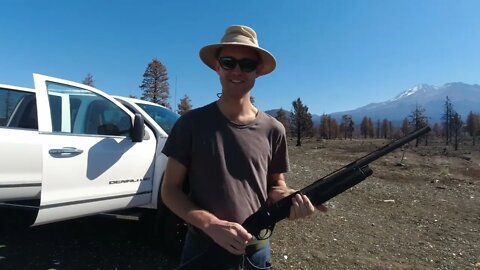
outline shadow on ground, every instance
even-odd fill
[[[8,210],[0,209],[0,265],[0,269],[4,270],[11,269],[33,269],[37,270],[46,269],[80,269],[84,270],[95,269],[175,269],[177,258],[166,255],[161,246],[153,238],[143,226],[137,222],[131,221],[108,219],[100,217],[90,217],[33,227],[27,227],[20,222],[22,218]]]

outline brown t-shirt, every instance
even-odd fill
[[[289,170],[286,136],[284,126],[274,118],[260,111],[254,121],[247,125],[240,125],[230,122],[221,112],[217,106],[216,101],[203,107],[190,111],[179,119],[174,126],[162,151],[164,154],[177,160],[188,168],[188,180],[190,191],[189,196],[195,204],[222,219],[241,223],[267,201],[267,175],[271,173],[283,173]]]

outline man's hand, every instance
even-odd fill
[[[212,223],[205,229],[205,233],[211,238],[219,245],[231,253],[236,255],[240,255],[245,253],[245,249],[247,245],[254,237],[239,224],[234,222],[230,222],[223,220],[217,220]]]
[[[313,206],[309,199],[306,195],[296,194],[292,199],[292,205],[290,211],[289,219],[292,220],[308,217],[314,213],[316,209],[322,212],[326,212],[327,208],[323,205]],[[273,202],[275,202],[297,191],[280,185],[276,187],[272,187],[268,194],[269,199]]]
[[[292,205],[290,209],[290,214],[289,219],[292,220],[303,218],[307,217],[313,214],[315,211],[317,209],[323,212],[327,212],[327,208],[323,205],[313,206],[309,199],[306,195],[296,194],[292,199]]]

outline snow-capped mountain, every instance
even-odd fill
[[[402,92],[395,97],[387,101],[378,103],[372,103],[353,110],[333,113],[330,115],[340,121],[342,115],[347,114],[352,115],[355,123],[360,123],[361,119],[366,116],[371,118],[373,121],[387,119],[393,122],[399,122],[410,115],[417,104],[425,109],[425,113],[429,118],[430,123],[441,122],[442,115],[444,112],[444,104],[448,95],[454,109],[461,115],[464,121],[470,111],[480,112],[480,86],[476,84],[471,85],[459,82],[453,83],[448,83],[442,86],[434,86],[426,84],[421,84],[413,87]]]
[[[433,92],[439,88],[440,87],[437,87],[425,84],[419,84],[421,85],[417,85],[411,88],[406,90],[398,95],[394,98],[388,101],[394,101],[402,99],[412,95],[419,95],[429,93],[435,93]]]

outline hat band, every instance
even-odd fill
[[[258,47],[258,43],[254,39],[244,36],[230,36],[223,39],[222,39],[221,43],[228,44],[232,43],[233,44],[246,45],[251,46]]]

